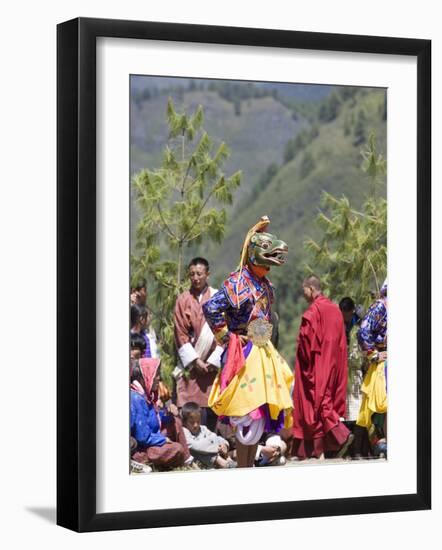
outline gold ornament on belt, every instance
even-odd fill
[[[248,338],[253,342],[253,344],[259,347],[263,347],[267,345],[271,338],[272,332],[273,327],[271,323],[264,319],[260,318],[254,320],[248,325],[247,334]]]

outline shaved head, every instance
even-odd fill
[[[306,301],[310,303],[313,302],[316,297],[321,294],[321,283],[318,277],[314,275],[311,275],[303,280],[303,293]]]
[[[317,291],[321,291],[321,284],[320,280],[317,276],[313,275],[310,276],[304,279],[303,283],[303,287],[310,287],[316,290]]]

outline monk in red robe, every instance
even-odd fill
[[[347,366],[347,348],[345,331],[339,307],[322,294],[320,280],[313,275],[303,281],[304,296],[310,305],[303,315],[299,331],[295,370],[294,405],[294,425],[293,432],[294,438],[293,453],[301,459],[313,457],[323,458],[326,451],[337,451],[337,456],[343,456],[354,437],[343,423],[346,406]]]

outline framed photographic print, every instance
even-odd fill
[[[58,413],[57,524],[78,531],[91,531],[429,509],[431,504],[430,385],[430,229],[431,43],[426,40],[81,18],[58,25]]]

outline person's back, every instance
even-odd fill
[[[348,430],[342,422],[345,413],[347,377],[347,350],[344,324],[339,307],[322,294],[319,278],[312,276],[304,280],[303,285],[304,296],[310,305],[304,314],[299,331],[295,369],[294,410],[294,425],[295,453],[302,458],[313,456],[320,457],[325,451],[338,451],[344,455],[352,439]]]
[[[322,339],[334,342],[341,342],[343,337],[345,338],[345,329],[342,320],[342,315],[337,305],[322,294],[316,298],[304,315],[306,317],[310,320],[310,317],[314,315],[318,315],[319,326]]]

